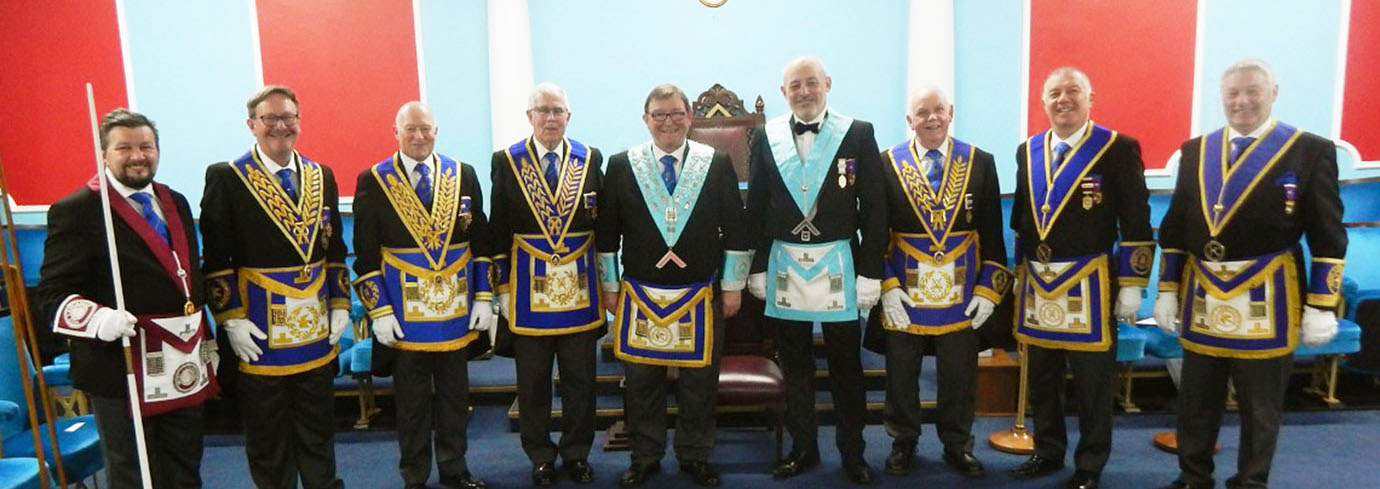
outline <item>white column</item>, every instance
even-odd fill
[[[951,100],[955,98],[954,75],[954,54],[955,50],[954,29],[954,9],[953,0],[911,0],[910,7],[907,48],[907,93],[904,98],[909,102],[909,95],[926,86],[933,85],[940,87],[948,94]]]
[[[524,115],[528,93],[534,85],[533,74],[530,25],[526,0],[488,0],[487,5],[489,64],[490,109],[493,144],[496,148],[505,147],[515,141],[530,134],[531,128]]]

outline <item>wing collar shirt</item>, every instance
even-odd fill
[[[795,135],[794,137],[799,156],[802,161],[807,159],[814,143],[816,141],[818,134],[814,132],[807,131],[802,134]],[[800,121],[793,114],[791,118],[793,128],[795,122],[800,122],[804,124],[819,124],[822,128],[822,124],[828,113],[829,109],[827,108],[814,119],[809,121]]]

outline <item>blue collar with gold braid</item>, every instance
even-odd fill
[[[1201,208],[1211,236],[1216,237],[1230,221],[1239,208],[1239,204],[1247,200],[1250,194],[1304,132],[1299,129],[1278,121],[1274,126],[1242,152],[1237,162],[1228,162],[1230,145],[1226,140],[1225,127],[1201,138],[1200,149],[1202,163],[1199,167],[1199,183],[1201,190]]]
[[[423,250],[432,270],[439,270],[446,265],[446,247],[455,231],[454,227],[457,213],[462,212],[459,195],[461,186],[460,168],[456,161],[439,154],[432,156],[438,167],[435,173],[433,208],[428,210],[416,195],[409,180],[404,174],[400,157],[395,153],[393,157],[380,161],[371,170],[414,242]],[[463,209],[464,213],[468,215],[468,209]]]
[[[924,172],[919,169],[918,142],[913,139],[898,144],[888,150],[898,180],[916,217],[936,243],[944,242],[952,227],[971,174],[973,146],[954,138],[948,138],[946,160],[943,164],[944,171],[939,192],[934,192]]]
[[[275,176],[269,173],[255,150],[252,149],[230,164],[258,203],[282,234],[294,247],[304,263],[310,263],[319,234],[326,235],[321,233],[322,224],[330,222],[322,213],[330,210],[323,207],[324,190],[323,173],[320,165],[294,152],[293,156],[299,161],[300,177],[299,201],[293,202],[279,184]]]
[[[565,138],[565,154],[560,157],[562,162],[557,190],[554,194],[546,183],[532,140],[529,138],[511,145],[505,152],[511,169],[517,177],[529,208],[551,247],[558,253],[564,252],[562,242],[576,216],[580,197],[584,188],[588,166],[589,148],[576,140]]]
[[[1039,238],[1043,241],[1053,227],[1065,206],[1074,194],[1080,182],[1117,138],[1116,132],[1088,121],[1089,128],[1082,139],[1072,146],[1063,163],[1057,168],[1053,168],[1053,156],[1048,144],[1052,134],[1052,129],[1035,135],[1027,140],[1028,184],[1030,191],[1030,204]]]

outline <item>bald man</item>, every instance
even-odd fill
[[[881,153],[891,242],[884,268],[881,307],[871,314],[869,337],[882,336],[888,376],[884,420],[888,433],[894,437],[893,447],[883,469],[891,475],[909,474],[922,425],[917,388],[923,354],[928,346],[936,353],[938,372],[938,436],[944,447],[943,460],[960,474],[974,477],[984,475],[984,468],[974,456],[971,429],[975,410],[978,328],[984,324],[1011,284],[1003,238],[999,182],[992,154],[948,135],[955,109],[945,91],[930,86],[910,96],[906,120],[914,135]]]
[[[487,225],[480,186],[473,167],[433,151],[438,130],[433,112],[422,102],[408,102],[398,110],[393,130],[399,144],[399,151],[359,174],[355,202],[355,287],[370,317],[375,340],[372,363],[375,374],[394,376],[400,458],[399,471],[407,489],[423,489],[430,475],[433,437],[441,484],[451,488],[482,489],[487,484],[472,476],[465,461],[469,398],[466,347],[495,324],[489,279],[490,253],[485,249]]]
[[[749,227],[759,231],[748,289],[766,302],[765,313],[777,333],[780,357],[787,387],[786,425],[794,442],[791,453],[773,467],[773,475],[781,479],[794,476],[819,463],[814,387],[815,363],[813,339],[814,323],[821,323],[838,426],[836,441],[848,479],[857,484],[871,483],[871,470],[863,459],[865,402],[860,358],[861,332],[858,314],[878,303],[887,235],[885,197],[878,151],[871,124],[839,113],[826,104],[832,81],[819,58],[803,56],[788,63],[783,71],[781,91],[792,111],[769,121],[752,146],[750,183],[747,208]]]

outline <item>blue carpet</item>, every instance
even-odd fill
[[[1275,488],[1304,488],[1323,487],[1380,488],[1380,471],[1375,470],[1374,441],[1380,438],[1380,411],[1287,412],[1270,484]],[[941,451],[930,424],[922,437],[917,470],[907,477],[885,476],[880,469],[891,443],[882,426],[869,425],[865,432],[868,445],[866,455],[877,476],[875,487],[908,489],[922,487],[1025,488],[1058,488],[1073,469],[1033,481],[1016,480],[1004,473],[1025,458],[991,450],[984,439],[990,432],[1010,428],[1011,418],[978,418],[974,430],[977,440],[975,453],[990,473],[982,479],[965,479],[950,472],[940,459]],[[711,461],[722,473],[725,488],[818,488],[849,487],[832,446],[834,429],[825,425],[819,434],[824,462],[814,470],[788,481],[776,481],[767,474],[774,448],[770,433],[752,428],[721,428]],[[1171,415],[1120,415],[1116,417],[1115,447],[1102,479],[1103,488],[1152,488],[1171,482],[1177,474],[1177,459],[1152,447],[1153,434],[1173,427]],[[530,487],[529,464],[521,450],[516,433],[509,432],[503,407],[483,406],[478,409],[469,429],[469,463],[473,473],[495,487]],[[352,432],[336,434],[339,473],[348,487],[369,489],[401,487],[396,468],[398,457],[395,439],[392,432]],[[202,471],[207,488],[250,488],[240,435],[208,436]],[[591,460],[598,479],[588,487],[615,487],[617,477],[628,463],[628,452],[602,452],[603,432],[597,434]],[[1219,480],[1233,475],[1238,444],[1237,415],[1229,415],[1221,437],[1222,451],[1217,457]],[[698,488],[676,472],[675,456],[669,452],[662,464],[663,471],[648,482],[647,488]],[[1077,418],[1069,418],[1071,441],[1076,441]],[[559,487],[583,487],[563,480]]]

